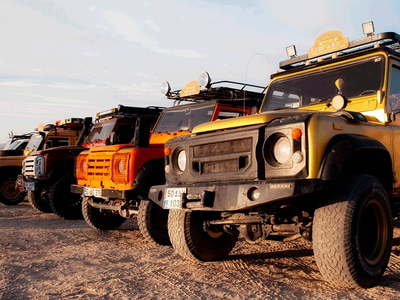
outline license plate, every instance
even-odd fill
[[[169,209],[178,209],[182,208],[182,201],[181,197],[182,193],[186,193],[186,188],[169,188],[165,190],[164,207],[164,208]]]
[[[29,182],[25,181],[24,184],[24,190],[27,191],[35,191],[35,182]]]
[[[102,192],[101,188],[95,188],[85,187],[83,192],[84,196],[89,196],[100,197],[102,196]]]

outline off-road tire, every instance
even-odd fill
[[[93,228],[101,231],[114,230],[120,226],[124,223],[126,219],[119,215],[117,215],[108,210],[101,211],[97,208],[92,207],[88,202],[89,198],[87,197],[83,197],[82,204],[82,213],[83,217],[88,224]]]
[[[381,278],[387,266],[391,252],[393,229],[391,211],[388,195],[380,182],[374,177],[367,175],[353,175],[344,178],[338,186],[327,193],[325,204],[315,210],[313,225],[313,244],[316,263],[323,277],[333,285],[346,288],[367,288],[376,284]]]
[[[28,200],[31,206],[36,210],[40,212],[47,213],[51,213],[53,212],[49,202],[45,197],[45,196],[41,190],[36,190],[38,191],[28,191],[27,196],[28,196]]]
[[[0,203],[1,203],[5,205],[16,205],[20,203],[24,200],[26,194],[25,192],[21,192],[15,185],[16,179],[17,176],[7,175],[9,176],[4,176],[0,178]]]
[[[140,231],[146,241],[155,245],[171,245],[168,234],[168,216],[169,210],[165,210],[153,202],[149,200],[142,200],[139,206],[137,220]]]
[[[82,213],[82,205],[81,207],[82,200],[80,195],[76,194],[70,192],[70,185],[76,183],[76,180],[74,176],[70,174],[64,176],[58,180],[51,186],[49,196],[49,202],[52,209],[55,214],[62,218],[71,220],[83,218]]]
[[[210,232],[204,230],[204,221],[216,219],[219,215],[212,212],[175,210],[170,210],[168,220],[168,230],[171,243],[176,252],[186,259],[194,261],[215,261],[227,256],[234,246],[237,240],[239,234],[237,230],[233,230],[231,234],[222,230],[219,232]]]

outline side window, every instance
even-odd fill
[[[46,144],[48,148],[52,147],[69,146],[69,139],[67,138],[49,138],[49,139]]]
[[[400,68],[396,66],[393,66],[391,70],[391,75],[389,93],[389,103],[391,110],[396,110],[400,109]]]
[[[131,142],[133,138],[135,131],[135,125],[133,124],[131,125],[119,125],[117,129],[116,128],[116,133],[117,137],[116,144],[127,144]]]

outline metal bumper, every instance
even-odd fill
[[[134,194],[134,190],[124,190],[114,189],[98,188],[100,189],[96,189],[101,191],[101,198],[106,198],[121,199],[128,200],[133,199]],[[85,194],[85,188],[89,188],[91,187],[79,186],[81,185],[72,184],[70,187],[71,194],[72,193],[83,195]]]
[[[321,184],[318,180],[307,180],[265,181],[251,182],[232,182],[212,184],[207,185],[203,184],[181,185],[165,185],[153,186],[149,192],[149,199],[165,209],[165,190],[171,188],[186,188],[186,193],[181,194],[182,209],[201,210],[230,211],[237,211],[251,208],[283,199],[307,194],[321,188]],[[254,191],[256,191],[258,196],[254,197]]]
[[[21,174],[17,176],[17,178],[15,184],[16,189],[20,190],[22,192],[33,191],[42,189],[41,188],[41,184],[40,186],[41,181],[32,179],[33,180],[27,179]],[[31,189],[27,190],[25,189],[25,185],[26,181],[28,183],[34,183],[34,188],[33,190]]]

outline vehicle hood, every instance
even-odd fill
[[[219,120],[198,125],[193,129],[192,133],[198,133],[228,129],[241,127],[260,124],[265,124],[270,122],[276,119],[283,118],[292,117],[298,115],[302,115],[311,113],[303,110],[292,109],[288,110],[284,110],[272,111],[264,112],[259,114],[229,119],[223,120]]]
[[[70,153],[73,152],[80,152],[87,149],[86,147],[78,146],[59,146],[61,147],[56,147],[42,150],[38,151],[31,152],[29,155],[30,156],[42,155],[53,154]]]

